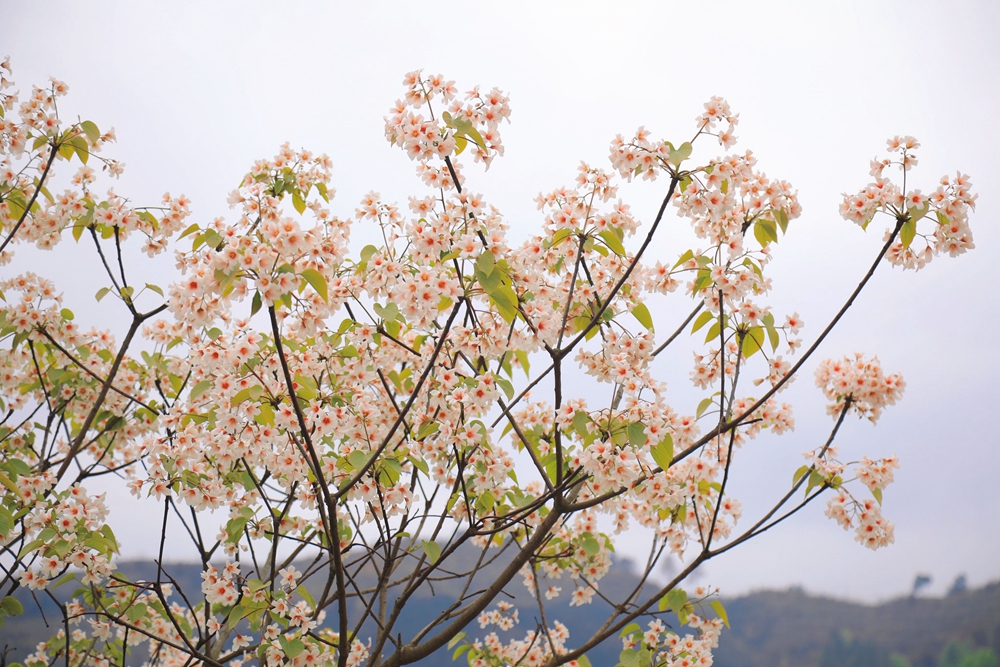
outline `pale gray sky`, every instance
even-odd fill
[[[518,239],[539,225],[534,195],[572,182],[579,160],[605,165],[609,139],[644,125],[657,136],[687,137],[704,100],[720,94],[741,114],[738,148],[751,148],[768,174],[795,184],[805,211],[775,251],[773,304],[777,312],[799,311],[806,323],[802,336],[808,345],[856,284],[881,243],[881,228],[865,233],[836,214],[841,194],[867,184],[869,159],[883,155],[886,137],[911,133],[922,142],[913,182],[931,191],[942,174],[969,173],[981,198],[972,223],[977,249],[959,259],[939,258],[916,275],[884,266],[822,354],[837,357],[857,350],[879,355],[886,370],[902,372],[908,384],[903,402],[887,411],[878,426],[851,421],[839,441],[846,458],[898,452],[904,465],[886,494],[885,513],[896,522],[896,545],[872,554],[824,517],[819,507],[706,568],[702,580],[731,593],[801,584],[811,591],[871,600],[904,593],[917,572],[931,573],[939,592],[961,571],[976,585],[1000,578],[1000,499],[996,493],[1000,459],[994,416],[1000,363],[995,342],[1000,235],[997,231],[997,128],[1000,6],[993,2],[663,2],[345,3],[244,1],[237,3],[4,2],[0,55],[10,54],[16,83],[24,91],[54,75],[71,86],[60,111],[115,127],[120,142],[106,151],[127,164],[116,190],[138,203],[155,203],[165,190],[190,196],[198,222],[229,214],[225,199],[255,158],[270,157],[282,142],[330,154],[335,166],[335,212],[347,218],[362,195],[372,189],[395,201],[423,191],[406,156],[383,140],[383,116],[402,91],[402,74],[419,67],[455,80],[462,91],[476,84],[501,87],[511,96],[512,124],[503,128],[507,154],[486,173],[470,169],[468,185],[502,210]],[[831,426],[811,379],[813,365],[786,395],[797,407],[796,433],[757,442],[743,452],[744,468],[733,481],[749,515],[788,486],[802,451],[815,447]],[[70,270],[61,255],[30,257],[56,278],[81,321],[99,322],[107,315],[92,300],[99,284]],[[695,394],[686,387],[689,350],[659,363],[682,412],[694,412]],[[664,185],[641,182],[623,186],[619,193],[646,222],[652,218]],[[679,219],[660,243],[664,259],[674,257],[691,243]],[[114,511],[140,536],[144,515],[123,499]],[[674,309],[657,315],[665,332]],[[125,555],[150,556],[141,543]],[[689,302],[677,294],[675,311],[687,310]],[[700,157],[716,155],[716,147],[704,146]]]

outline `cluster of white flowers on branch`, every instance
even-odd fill
[[[70,235],[107,277],[98,297],[118,300],[131,321],[124,335],[79,327],[52,281],[26,271],[0,282],[0,399],[5,417],[0,425],[0,613],[19,614],[16,588],[70,592],[59,603],[69,631],[38,647],[27,663],[120,664],[143,644],[148,664],[413,664],[446,647],[475,666],[590,664],[585,654],[609,638],[621,637],[624,665],[709,665],[727,616],[713,593],[681,589],[682,581],[701,564],[767,530],[829,491],[828,514],[871,548],[892,542],[892,524],[880,514],[881,491],[892,479],[896,457],[840,465],[832,443],[849,410],[874,420],[902,394],[903,381],[862,357],[823,362],[816,376],[838,421],[825,444],[809,452],[788,493],[751,527],[738,527],[744,508],[727,487],[737,450],[765,432],[780,434],[794,428],[792,406],[777,400],[846,309],[801,353],[799,314],[775,314],[766,302],[772,249],[802,212],[792,185],[764,175],[751,151],[694,161],[706,134],[729,150],[738,118],[720,97],[708,101],[689,142],[658,141],[645,129],[610,143],[611,171],[582,162],[574,185],[538,195],[538,232],[515,242],[500,211],[470,189],[458,156],[467,151],[487,166],[504,152],[501,129],[512,113],[505,93],[475,88],[460,98],[453,82],[417,71],[405,76],[405,93],[385,118],[386,137],[415,161],[424,189],[401,208],[372,191],[343,218],[334,213],[330,157],[284,145],[273,158],[256,162],[229,197],[233,218],[191,223],[188,198],[165,196],[160,207],[135,207],[113,191],[97,196],[93,158],[115,177],[122,166],[97,154],[115,136],[89,121],[64,124],[55,103],[67,87],[56,80],[24,101],[0,92],[0,263],[11,264],[17,243],[49,249]],[[915,269],[923,264],[910,248],[917,220],[938,220],[927,246],[954,254],[972,246],[966,219],[974,201],[965,176],[946,182],[928,199],[891,185],[885,162],[875,170],[876,182],[845,203],[844,215],[865,225],[881,209],[896,219],[860,290],[883,258]],[[101,496],[90,496],[82,483],[98,475],[116,476],[137,496],[157,502],[162,529],[156,579],[132,581],[114,572],[120,546]],[[672,582],[628,591],[602,590],[619,533],[635,522],[652,533],[644,584],[657,563],[675,553],[686,565]],[[697,406],[675,407],[652,362],[687,331],[698,336],[690,379],[704,397]],[[618,195],[618,180],[640,175],[662,189],[662,207],[646,225]],[[181,536],[203,570],[201,590],[182,590],[162,560],[163,545]],[[459,593],[408,638],[399,631],[419,590],[457,584]],[[567,597],[570,605],[609,603],[607,623],[581,640],[554,616]],[[700,247],[665,254],[651,245],[668,209],[689,220]],[[144,282],[134,236],[149,256],[173,249],[180,274],[167,289]],[[653,315],[668,298],[692,300],[692,312],[671,337],[657,336]],[[499,597],[522,586],[540,620],[520,638],[507,635],[527,614]],[[62,194],[52,195],[56,164],[81,162]],[[382,241],[356,250],[349,237],[354,224],[373,229]],[[856,500],[849,490],[848,468],[873,497]],[[206,512],[226,516],[218,534],[205,529]],[[899,140],[906,175],[915,141]]]

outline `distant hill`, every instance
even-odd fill
[[[870,667],[889,666],[891,653],[903,654],[913,667],[937,667],[941,651],[952,641],[967,642],[970,646],[991,648],[1000,656],[1000,581],[975,590],[969,590],[942,598],[903,598],[876,605],[866,605],[807,595],[800,590],[761,592],[725,602],[732,630],[724,633],[720,645],[715,654],[717,667],[821,667],[821,653],[847,638],[852,642],[869,644],[874,649]]]
[[[937,667],[941,653],[950,642],[959,641],[974,647],[990,648],[1000,655],[1000,581],[975,590],[968,590],[941,598],[902,598],[874,606],[809,595],[798,589],[762,592],[724,601],[732,628],[724,631],[714,659],[716,667],[891,667],[908,663],[913,667]],[[23,617],[8,620],[0,632],[0,651],[9,646],[8,662],[22,660],[38,642],[48,639],[54,630],[47,627],[38,606],[26,590],[17,591],[26,611]],[[398,629],[404,638],[415,633],[455,596],[454,582],[439,582],[423,591],[408,604]],[[590,635],[604,619],[608,606],[598,601],[587,607],[566,607],[571,584],[565,583],[562,605],[553,604],[550,618],[559,618],[571,631],[570,646]],[[628,561],[620,562],[600,584],[603,591],[620,591],[633,588],[639,582]],[[518,579],[510,588],[522,620],[512,633],[519,635],[533,627],[537,614]],[[194,565],[176,564],[166,566],[185,591],[200,590],[200,568]],[[619,640],[611,640],[588,654],[594,667],[614,667],[621,647]],[[120,562],[119,571],[131,580],[155,578],[155,567],[152,563]],[[43,596],[36,597],[51,627],[59,616],[53,604]],[[427,664],[451,665],[450,657],[442,653],[427,659]],[[476,580],[488,582],[502,564],[495,564]],[[72,583],[56,591],[65,595],[72,593]],[[469,633],[478,634],[477,625]]]

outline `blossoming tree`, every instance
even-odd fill
[[[873,550],[893,541],[893,525],[880,512],[882,491],[892,480],[896,457],[840,462],[833,439],[850,412],[874,421],[903,391],[903,380],[862,355],[819,363],[816,378],[835,421],[769,511],[747,521],[728,487],[737,450],[762,433],[791,430],[793,409],[777,396],[804,367],[883,261],[917,270],[941,252],[957,256],[973,246],[966,219],[975,202],[967,176],[944,177],[929,196],[907,184],[918,143],[909,136],[889,141],[892,158],[871,163],[872,183],[845,199],[840,213],[863,228],[887,220],[884,243],[847,303],[803,351],[798,314],[775,315],[765,302],[772,248],[801,211],[792,185],[763,175],[750,151],[694,161],[694,147],[731,149],[738,117],[721,98],[709,100],[686,141],[657,140],[644,128],[610,143],[611,171],[582,163],[573,186],[538,195],[539,233],[513,242],[500,212],[473,190],[475,177],[458,160],[489,164],[504,153],[500,130],[511,112],[504,92],[475,88],[461,96],[452,81],[415,72],[405,76],[406,93],[386,116],[386,137],[416,162],[423,189],[402,210],[372,191],[346,219],[331,212],[330,158],[284,146],[273,159],[256,162],[230,197],[232,219],[192,223],[187,198],[166,196],[159,206],[137,207],[113,192],[97,193],[98,167],[114,178],[122,167],[100,153],[115,136],[89,121],[67,123],[57,110],[64,83],[0,96],[0,262],[3,266],[0,365],[0,615],[19,615],[18,586],[58,602],[63,626],[26,664],[121,665],[133,653],[152,664],[404,665],[420,661],[445,646],[471,665],[588,665],[587,652],[608,638],[622,637],[622,665],[709,665],[727,615],[710,591],[680,588],[698,566],[773,527],[821,496],[829,497],[826,513]],[[19,243],[46,249],[68,241],[107,281],[96,297],[116,300],[130,322],[123,336],[78,326],[54,282],[13,263]],[[115,572],[119,542],[103,498],[85,487],[100,475],[158,503],[162,532],[155,578],[131,581]],[[693,411],[673,407],[649,364],[666,349],[689,340],[697,332],[691,380],[705,397]],[[652,543],[639,588],[602,591],[618,532],[633,523],[649,528]],[[398,630],[417,591],[453,582],[460,591],[408,637]],[[551,611],[560,595],[572,604],[606,603],[607,620],[588,637],[576,637]],[[617,196],[617,179],[643,178],[663,193],[660,208],[645,226]],[[162,559],[166,541],[185,540],[203,571],[200,591],[180,588]],[[670,249],[653,243],[669,208],[691,222],[701,247]],[[138,246],[150,256],[173,249],[180,273],[168,291],[146,282]],[[668,298],[691,301],[690,313],[668,337],[655,334],[650,309]],[[535,625],[515,632],[519,610],[500,596],[525,586],[537,612]],[[652,586],[648,574],[670,553],[682,557],[683,569],[668,583]],[[380,230],[381,242],[356,250],[348,243],[352,222]],[[220,532],[206,531],[206,512],[226,513]],[[65,183],[54,176],[62,162],[76,171]],[[491,565],[489,581],[475,576]]]

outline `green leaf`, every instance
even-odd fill
[[[780,209],[773,209],[772,214],[779,227],[781,228],[782,233],[786,233],[787,229],[788,221],[788,217],[784,210]]]
[[[772,351],[776,351],[778,346],[780,343],[780,337],[777,331],[773,325],[766,325],[766,330],[770,344],[772,348]]]
[[[748,257],[743,259],[742,265],[750,268],[759,278],[763,280],[763,274],[759,266],[753,260]]]
[[[716,319],[711,326],[708,331],[706,335],[705,342],[707,343],[713,340],[718,337],[721,331],[721,327],[719,321]]]
[[[355,449],[354,451],[347,455],[347,462],[351,464],[351,467],[357,470],[361,470],[365,465],[368,460],[368,453],[364,452],[359,449]]]
[[[251,317],[257,313],[261,309],[262,305],[262,298],[260,292],[255,291],[252,299],[251,310]]]
[[[713,400],[712,396],[702,400],[699,404],[696,413],[696,419],[701,417],[709,407],[713,405]]]
[[[594,536],[587,534],[583,539],[581,545],[588,557],[594,558],[600,551],[600,544]]]
[[[329,202],[329,197],[328,188],[326,184],[321,182],[317,182],[315,186],[318,192],[325,202]]]
[[[305,643],[299,639],[292,639],[281,642],[282,647],[287,657],[293,660],[305,650]],[[280,639],[284,639],[282,636]]]
[[[526,376],[530,376],[530,366],[528,354],[523,350],[516,350],[515,355],[519,362]]]
[[[316,604],[315,600],[311,593],[308,590],[306,586],[298,586],[296,592],[308,603],[310,607],[315,608]]]
[[[766,248],[771,240],[769,236],[761,225],[756,222],[753,227],[754,236],[762,248]]]
[[[808,496],[811,490],[816,487],[822,485],[826,481],[823,475],[814,469],[809,475],[809,479],[805,493],[805,496]]]
[[[447,647],[450,651],[453,647],[466,636],[466,632],[461,632],[456,635],[448,642]]]
[[[804,475],[809,472],[810,466],[806,465],[803,465],[794,472],[793,477],[793,486],[797,484]]]
[[[776,243],[779,241],[778,228],[776,223],[773,219],[763,218],[758,221],[771,239]]]
[[[430,474],[429,473],[429,466],[427,462],[423,459],[418,457],[412,456],[408,456],[407,458],[415,467],[426,475]]]
[[[756,326],[750,328],[743,337],[742,345],[743,353],[746,358],[750,358],[754,354],[761,350],[764,340],[764,334],[762,326]]]
[[[142,603],[137,603],[128,608],[126,612],[126,616],[129,621],[134,624],[141,619],[147,616],[148,612],[148,608],[146,604]]]
[[[650,452],[655,462],[662,470],[666,471],[669,467],[672,461],[673,455],[673,443],[671,434],[666,434],[664,438],[657,444],[650,448]]]
[[[488,250],[480,254],[476,261],[476,270],[486,276],[490,276],[493,272],[495,265],[495,256]]]
[[[475,271],[476,279],[487,295],[493,295],[491,294],[503,286],[503,280],[501,272],[496,271],[492,271],[488,274],[483,272],[477,267]]]
[[[251,398],[251,388],[249,387],[238,392],[232,397],[231,402],[233,406],[243,403]]]
[[[13,617],[23,615],[24,612],[22,603],[12,596],[6,596],[0,603],[0,610],[3,611],[5,615]]]
[[[212,388],[212,380],[202,380],[191,389],[191,400],[193,401],[198,399],[207,391]]]
[[[693,293],[695,295],[702,290],[706,288],[713,283],[710,269],[706,267],[699,269],[694,280]]]
[[[873,496],[880,505],[882,505],[882,489],[874,486],[871,490]]]
[[[162,297],[164,296],[163,290],[159,286],[147,283],[145,285],[146,288]]]
[[[83,164],[86,164],[89,158],[89,148],[85,139],[79,135],[69,140],[69,143]]]
[[[727,613],[721,601],[717,600],[713,600],[710,605],[716,613],[718,617],[722,619],[726,627],[730,629],[730,625]]]
[[[437,421],[424,421],[418,429],[416,436],[416,440],[420,441],[439,431],[440,427],[440,423]]]
[[[689,249],[682,254],[672,268],[676,268],[694,257],[693,250]]]
[[[487,490],[478,497],[476,504],[480,514],[485,514],[490,512],[496,504],[496,498],[491,491]]]
[[[600,231],[598,235],[613,252],[619,256],[625,256],[626,252],[621,240],[615,232],[609,229]]]
[[[378,248],[373,245],[367,245],[362,249],[361,254],[361,259],[365,262],[370,261],[373,256],[378,253]]]
[[[469,136],[484,152],[488,150],[485,141],[479,132],[477,128],[476,128],[470,124],[466,131],[467,136]]]
[[[930,204],[925,202],[925,204],[921,207],[914,206],[907,209],[907,212],[910,218],[914,223],[918,221],[930,212]]]
[[[259,407],[259,411],[254,417],[255,423],[268,426],[274,426],[275,422],[275,412],[273,407],[268,403],[262,403]]]
[[[441,552],[441,547],[436,542],[424,540],[422,543],[423,550],[427,556],[431,563],[436,563],[440,556]]]
[[[92,144],[97,142],[100,138],[101,134],[96,124],[88,120],[80,123],[80,127]]]
[[[514,388],[511,382],[501,377],[497,377],[496,380],[497,383],[503,391],[508,400],[512,400],[514,396]]]
[[[673,165],[678,166],[691,155],[693,148],[691,142],[684,142],[681,146],[676,149],[670,149],[668,160]]]
[[[659,602],[660,611],[664,611],[669,608],[677,614],[681,624],[685,624],[688,617],[687,607],[688,599],[686,592],[680,588],[674,588],[665,595]]]
[[[649,331],[653,331],[654,329],[651,315],[647,307],[644,303],[638,303],[631,311],[632,315]]]
[[[295,374],[294,381],[300,386],[296,391],[296,395],[310,402],[317,397],[319,393],[319,388],[313,378],[299,374]],[[257,385],[251,388],[251,397],[255,400],[259,398],[263,391],[263,386]]]
[[[328,296],[327,281],[321,273],[315,269],[309,268],[302,271],[300,274],[315,290],[320,295],[324,302],[328,302]]]
[[[517,305],[518,301],[516,295],[509,286],[502,286],[490,293],[490,300],[496,307],[502,318],[509,323],[514,321],[518,314]]]
[[[640,663],[639,652],[632,649],[625,649],[620,652],[618,665],[621,667],[643,667]]]
[[[100,302],[111,290],[107,287],[99,289],[95,296],[97,301]]]
[[[900,233],[900,239],[904,248],[908,248],[914,239],[916,234],[916,221],[911,216],[902,226]]]
[[[618,636],[622,638],[633,634],[637,632],[642,632],[641,627],[637,622],[633,622],[626,625],[620,632]]]
[[[178,237],[178,241],[179,240],[191,234],[200,229],[199,223],[193,223],[186,228]]]
[[[34,183],[38,189],[41,194],[50,202],[54,202],[54,199],[48,189],[44,185],[40,185],[38,178],[34,178]]]
[[[306,203],[298,191],[294,191],[292,194],[293,205],[295,209],[299,214],[303,214],[306,208]]]
[[[633,422],[628,425],[628,436],[630,444],[637,447],[645,445],[647,438],[645,431],[645,425],[640,422]]]
[[[553,247],[557,245],[567,238],[572,234],[572,230],[568,228],[561,228],[555,232],[551,238],[547,240],[549,247]]]
[[[147,223],[155,229],[159,229],[159,224],[155,216],[148,211],[144,210],[138,212],[138,217]]]
[[[715,318],[715,314],[710,311],[704,311],[697,317],[693,325],[692,332],[693,333],[704,327],[707,323],[711,321]]]
[[[226,542],[233,544],[238,543],[243,536],[243,532],[248,521],[247,517],[239,516],[229,520],[226,525],[226,532],[228,536]]]

